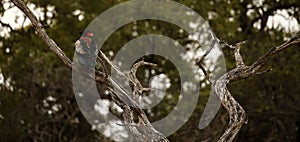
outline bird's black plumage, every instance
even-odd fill
[[[75,45],[75,50],[77,58],[77,60],[79,64],[84,70],[88,70],[92,71],[95,67],[96,63],[97,52],[98,48],[96,43],[93,39],[93,33],[91,32],[83,32],[83,33],[80,38],[76,41],[74,45]]]

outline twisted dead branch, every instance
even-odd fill
[[[216,80],[215,84],[214,89],[222,104],[229,113],[229,123],[223,135],[219,138],[219,142],[229,142],[233,141],[233,140],[240,129],[246,121],[245,118],[245,111],[230,93],[226,86],[228,83],[239,80],[244,79],[256,75],[261,74],[267,71],[259,71],[262,67],[270,58],[272,56],[284,50],[292,45],[300,43],[300,37],[295,37],[279,46],[271,48],[267,53],[262,56],[250,66],[245,65],[239,51],[241,45],[246,42],[241,42],[233,46],[230,46],[230,48],[234,49],[236,64],[236,68],[233,69],[226,73],[218,79]],[[87,75],[100,83],[107,85],[111,95],[111,99],[124,110],[123,117],[125,122],[124,126],[132,132],[131,137],[133,141],[159,141],[168,142],[168,140],[153,128],[150,123],[143,110],[139,109],[136,104],[132,101],[133,106],[130,106],[122,101],[111,87],[111,80],[106,73],[96,72],[96,75]],[[32,12],[26,5],[22,0],[10,0],[16,6],[28,17],[36,31],[38,36],[43,40],[52,52],[56,54],[63,63],[69,68],[75,71],[80,72],[77,68],[73,68],[73,64],[71,60],[67,57],[61,49],[48,35],[42,25],[37,19]],[[124,76],[132,83],[139,86],[136,90],[136,92],[140,92],[143,88],[138,81],[133,73],[135,68],[138,68],[139,64],[132,69],[131,78],[125,75]],[[102,57],[100,60],[107,63],[113,69],[119,72],[119,70],[109,61],[105,55],[100,52]],[[134,122],[134,116],[140,119],[140,124],[146,127],[136,127],[136,125],[132,125]],[[131,100],[130,95],[125,92],[124,96]],[[198,65],[202,61],[204,57],[197,62]],[[114,85],[120,85],[116,81]]]
[[[234,50],[234,55],[236,63],[236,67],[223,75],[217,79],[215,84],[214,89],[222,104],[229,114],[229,123],[225,131],[219,139],[218,142],[231,142],[244,124],[247,122],[245,118],[246,118],[245,110],[241,106],[234,98],[229,91],[226,86],[230,82],[241,80],[246,78],[268,72],[269,70],[264,71],[260,71],[264,64],[269,60],[271,56],[276,54],[293,45],[300,43],[300,37],[295,37],[280,45],[272,48],[266,53],[256,60],[252,65],[248,66],[244,64],[240,51],[241,45],[247,43],[244,41],[240,42],[235,45],[228,47]]]
[[[131,106],[121,100],[112,87],[110,81],[115,82],[105,74],[108,74],[95,71],[95,75],[89,74],[83,74],[88,77],[95,80],[99,83],[107,85],[109,92],[110,90],[111,99],[119,106],[124,110],[123,117],[126,124],[124,126],[133,133],[129,133],[130,137],[132,141],[139,141],[143,142],[154,141],[168,142],[168,140],[161,134],[153,128],[145,113],[138,107],[134,101],[131,101]],[[65,54],[61,49],[48,35],[42,25],[37,19],[33,13],[26,5],[22,0],[10,0],[16,6],[28,17],[32,24],[37,34],[49,48],[52,52],[56,54],[59,58],[66,66],[72,70],[78,72],[76,73],[81,73],[80,69],[74,67],[72,62]],[[113,69],[120,73],[116,66],[115,67],[101,51],[100,56],[102,57],[102,61],[107,63]],[[144,124],[143,125],[142,129],[137,129],[132,125],[134,121],[133,115],[141,120],[140,124]],[[132,100],[126,91],[125,94],[121,94],[130,100]],[[135,82],[127,77],[130,82],[134,84],[139,84],[139,82]],[[119,87],[116,88],[122,88],[122,85],[117,82],[114,83]]]

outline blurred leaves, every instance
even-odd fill
[[[76,103],[72,90],[71,73],[46,46],[37,36],[31,26],[27,26],[20,29],[15,29],[9,32],[9,36],[0,38],[0,72],[3,76],[6,83],[0,84],[0,113],[3,118],[0,117],[0,141],[110,141],[97,132],[93,131],[80,112]],[[265,142],[278,141],[299,141],[300,96],[298,95],[300,91],[300,79],[299,75],[300,63],[298,45],[278,54],[265,68],[273,68],[273,72],[231,84],[229,88],[245,108],[250,122],[241,131],[236,141],[261,141]],[[248,44],[241,49],[246,63],[251,63],[270,48],[281,43],[295,33],[289,33],[279,28],[268,28],[264,22],[279,9],[290,9],[292,15],[299,23],[300,12],[298,0],[282,1],[264,1],[260,4],[255,1],[243,0],[219,0],[215,1],[205,0],[198,1],[192,0],[176,0],[193,9],[206,19],[218,38],[232,44],[242,40],[249,40]],[[88,1],[80,0],[26,0],[25,2],[34,4],[46,13],[50,12],[53,16],[46,16],[42,21],[50,37],[54,39],[66,54],[71,58],[74,52],[73,45],[79,34],[98,15],[109,8],[125,1],[125,0]],[[137,36],[132,33],[136,32],[138,36],[150,34],[160,34],[169,36],[185,46],[191,42],[186,42],[188,35],[184,32],[180,32],[180,28],[166,22],[151,20],[131,22],[113,33],[105,43],[102,49],[112,59],[121,46]],[[223,131],[227,124],[227,114],[221,109],[214,121],[205,129],[200,131],[197,127],[208,96],[210,92],[210,86],[206,85],[201,91],[198,104],[193,115],[185,125],[168,139],[172,141],[198,141],[208,139],[214,141]],[[172,64],[159,56],[148,56],[144,59],[161,65],[154,69],[156,73],[146,76],[145,72],[151,68],[142,67],[137,75],[146,86],[152,76],[162,73],[167,74],[171,78],[172,86],[167,92],[171,99],[166,99],[149,113],[150,120],[157,120],[168,114],[176,103],[180,92],[178,73]],[[234,67],[232,52],[224,49],[228,69]],[[255,27],[256,21],[261,21],[260,28]],[[6,11],[1,5],[0,16]],[[1,30],[8,29],[5,25],[1,25]],[[58,106],[59,110],[54,111],[52,106]],[[47,101],[50,95],[55,101]],[[79,15],[73,14],[77,10],[81,11]]]

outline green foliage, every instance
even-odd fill
[[[46,46],[35,33],[34,29],[30,25],[10,32],[8,37],[0,37],[0,71],[4,78],[4,83],[0,83],[0,141],[101,141],[111,141],[92,129],[86,121],[79,110],[72,90],[71,73],[56,56]],[[297,47],[292,47],[275,57],[267,64],[266,69],[273,68],[273,72],[263,75],[254,77],[231,84],[229,89],[245,108],[248,116],[249,122],[239,134],[237,141],[299,141],[299,117],[300,99],[298,94],[300,81],[299,71],[300,67],[300,54]],[[254,8],[255,3],[247,0],[218,0],[214,1],[206,0],[176,0],[179,2],[190,7],[201,15],[209,24],[219,38],[229,43],[235,43],[241,40],[249,40],[248,44],[241,48],[245,63],[250,64],[270,48],[283,42],[283,40],[292,35],[279,28],[270,28],[266,26],[266,18],[275,14],[276,10],[291,9],[290,15],[296,18],[299,24],[299,4],[298,0],[284,1],[266,1],[262,2],[263,13]],[[84,0],[26,0],[25,2],[34,4],[38,7],[42,8],[45,13],[49,12],[53,14],[41,20],[49,35],[71,59],[74,53],[73,44],[79,36],[79,32],[83,31],[94,18],[104,11],[115,5],[124,2],[125,0],[88,1]],[[105,43],[102,49],[108,56],[112,52],[111,60],[117,51],[126,43],[135,38],[132,32],[137,32],[138,36],[150,34],[159,34],[167,36],[176,40],[183,45],[189,44],[187,32],[180,32],[180,28],[169,23],[153,20],[145,20],[129,23],[113,33]],[[222,108],[212,123],[204,130],[198,130],[198,124],[212,86],[207,85],[201,92],[197,106],[192,116],[186,124],[174,134],[168,138],[173,141],[198,141],[208,139],[215,140],[223,131],[227,124],[227,114]],[[173,64],[163,57],[153,55],[144,57],[146,61],[157,63],[158,67],[154,68],[155,72],[146,78],[145,72],[152,69],[148,67],[141,67],[137,75],[146,87],[152,76],[163,73],[167,74],[171,81],[172,85],[167,91],[167,96],[172,96],[151,110],[150,121],[159,120],[172,111],[178,100],[180,92],[180,80],[177,71]],[[227,67],[230,69],[234,67],[233,53],[227,49],[223,49],[226,59]],[[0,6],[0,16],[7,10]],[[253,25],[260,20],[260,29]],[[0,29],[10,29],[2,23]],[[254,9],[252,14],[247,14],[250,9]],[[74,12],[79,10],[80,14],[75,15]],[[52,11],[50,7],[55,7]]]

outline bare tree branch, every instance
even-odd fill
[[[107,85],[111,95],[111,99],[124,110],[123,116],[124,120],[127,124],[134,124],[134,116],[140,118],[141,122],[138,124],[143,124],[143,126],[139,125],[139,129],[133,129],[133,127],[129,125],[125,125],[130,132],[132,140],[137,141],[146,141],[144,142],[153,141],[157,141],[168,142],[168,139],[167,139],[153,128],[145,113],[140,109],[138,107],[135,103],[131,101],[132,106],[130,106],[124,102],[118,96],[112,88],[109,82],[113,80],[104,74],[97,71],[95,76],[88,74],[83,74],[95,80],[100,83],[103,83]],[[76,68],[73,68],[73,64],[71,60],[67,57],[61,49],[48,35],[42,25],[37,19],[32,12],[26,5],[23,1],[19,0],[11,0],[14,4],[16,6],[28,17],[37,33],[38,36],[44,41],[51,51],[55,53],[59,58],[67,67],[80,73],[80,70]],[[122,75],[127,78],[117,67],[112,64],[104,54],[100,50],[100,60],[107,62],[109,66]],[[131,100],[127,92],[123,94],[130,100]],[[132,83],[136,84],[140,83],[135,81],[129,79]],[[121,85],[116,82],[114,83],[119,87],[123,85]],[[149,64],[144,64],[147,65]]]
[[[3,22],[0,20],[0,22],[1,26],[6,27],[10,29],[10,31],[15,32],[15,30],[11,27],[12,26],[8,24]]]
[[[143,94],[145,92],[150,92],[151,90],[151,88],[147,88],[143,87],[139,80],[137,79],[136,74],[137,71],[139,67],[144,65],[151,66],[157,66],[157,65],[152,63],[146,62],[143,60],[142,60],[138,62],[133,65],[131,69],[129,74],[129,78],[133,84],[132,83],[133,93],[134,97],[137,98]]]
[[[204,60],[207,56],[212,50],[215,46],[215,44],[219,42],[216,38],[215,40],[213,40],[212,44],[208,50],[206,50],[206,51],[201,57],[196,59],[196,63],[201,70],[202,70],[204,74],[206,79],[211,83],[213,82],[210,80],[208,70],[205,69],[203,61],[204,61]],[[199,36],[198,38],[200,38]]]
[[[300,43],[300,37],[295,37],[279,46],[271,48],[267,53],[263,55],[256,61],[250,66],[245,65],[239,50],[241,46],[244,42],[239,43],[234,46],[229,46],[234,48],[235,57],[236,61],[236,68],[233,69],[226,73],[218,79],[217,79],[215,84],[214,89],[222,104],[229,113],[229,122],[228,126],[222,136],[220,137],[219,142],[229,142],[233,140],[240,129],[246,121],[246,115],[244,110],[241,106],[232,96],[226,86],[228,83],[266,72],[259,71],[262,67],[270,58],[272,56],[286,49],[292,45]],[[106,84],[111,94],[112,100],[124,110],[123,116],[127,124],[123,125],[133,133],[131,136],[133,140],[140,141],[162,141],[167,142],[168,140],[153,128],[147,117],[143,111],[137,107],[137,105],[133,102],[134,106],[130,106],[122,101],[108,83],[111,81],[107,76],[97,72],[95,76],[86,75],[96,80],[97,82]],[[19,0],[11,0],[14,4],[16,6],[29,18],[39,37],[44,41],[51,51],[55,53],[64,64],[69,68],[75,70],[79,70],[72,67],[73,63],[64,53],[59,47],[47,34],[41,23],[37,19],[32,12],[26,5],[23,1]],[[136,85],[141,83],[135,77],[135,73],[137,69],[140,65],[138,62],[132,69],[132,75],[134,75],[129,81]],[[115,70],[120,72],[106,57],[101,51],[102,60],[103,60],[109,64],[111,68]],[[140,122],[137,124],[141,124],[145,127],[139,127],[142,125],[134,125],[134,117],[138,117]],[[206,55],[197,62],[199,63],[204,59]],[[125,96],[130,98],[125,91]],[[140,86],[137,91],[144,87]],[[125,78],[129,78],[124,74],[123,74]],[[211,49],[206,52],[207,55]],[[141,64],[147,65],[145,62]]]
[[[269,60],[271,56],[280,52],[284,50],[292,45],[300,43],[300,37],[298,36],[296,37],[294,37],[284,43],[283,44],[272,48],[266,53],[262,56],[256,61],[251,65],[252,70],[257,72],[263,65],[263,64],[267,62],[267,60]]]
[[[10,1],[14,3],[15,7],[16,6],[21,10],[24,12],[24,13],[30,20],[38,35],[47,45],[50,49],[53,52],[62,60],[67,67],[72,68],[72,62],[64,53],[59,47],[47,34],[41,23],[40,23],[32,12],[26,5],[23,1],[19,0],[12,0]]]
[[[230,82],[239,80],[244,79],[256,75],[268,72],[271,70],[263,71],[259,71],[264,64],[269,60],[271,56],[284,50],[293,45],[300,43],[300,37],[295,37],[290,40],[286,42],[281,45],[271,48],[268,52],[263,55],[256,61],[250,66],[246,66],[243,61],[242,57],[239,50],[241,45],[246,42],[240,42],[233,46],[229,47],[234,48],[234,52],[236,63],[236,68],[233,69],[226,73],[218,79],[215,84],[214,89],[222,104],[229,114],[229,123],[223,135],[219,138],[218,142],[231,142],[239,131],[243,124],[247,122],[246,119],[246,115],[244,110],[241,106],[233,97],[230,93],[226,86]]]

